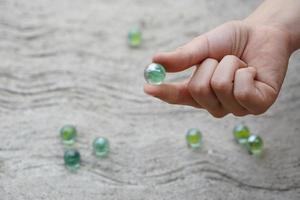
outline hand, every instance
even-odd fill
[[[164,53],[160,53],[154,56],[153,62],[163,64],[168,72],[178,72],[193,66],[197,66],[191,78],[179,83],[169,83],[158,86],[154,86],[146,84],[143,90],[150,95],[172,104],[182,104],[205,109],[216,117],[222,117],[232,112],[235,116],[243,116],[249,114],[260,114],[265,112],[274,102],[278,95],[286,73],[289,58],[292,52],[291,42],[288,32],[275,26],[259,25],[255,25],[250,22],[240,21],[236,21],[226,23],[215,29],[194,39],[190,42],[172,52]]]

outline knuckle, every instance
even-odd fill
[[[256,102],[252,102],[251,105],[252,103],[251,108],[252,106],[251,110],[249,110],[247,114],[259,115],[262,114],[267,111],[270,106],[267,102],[261,101],[260,103]],[[253,98],[253,92],[252,92],[245,90],[240,90],[242,91],[237,91],[239,92],[234,91],[234,95],[237,101],[242,102],[246,103],[244,104],[249,104]]]
[[[188,84],[188,89],[190,93],[194,96],[205,96],[209,95],[210,91],[209,85],[204,83],[201,83],[197,84],[193,81]]]
[[[227,91],[229,87],[230,87],[228,82],[224,80],[218,79],[218,80],[213,78],[211,81],[211,86],[215,91],[219,92],[223,92]]]
[[[251,114],[256,115],[260,115],[266,112],[269,107],[263,106],[262,107],[258,107],[254,110],[251,112]]]
[[[227,113],[220,111],[209,111],[209,112],[213,117],[218,118],[222,118],[227,115]]]
[[[238,110],[231,113],[235,116],[239,116],[238,117],[244,116],[248,114],[250,114],[243,110]]]
[[[251,93],[250,92],[246,90],[243,90],[237,91],[235,89],[234,94],[234,95],[237,100],[242,102],[249,101],[250,97],[251,97]]]

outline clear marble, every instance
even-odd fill
[[[60,136],[64,144],[70,145],[74,144],[77,136],[77,131],[75,126],[71,125],[66,125],[62,127],[60,131]]]
[[[162,84],[165,78],[166,74],[165,68],[160,64],[156,63],[151,63],[144,71],[144,76],[146,81],[150,84],[154,85],[158,85]]]
[[[250,137],[249,135],[246,145],[247,149],[250,154],[255,155],[260,155],[262,153],[263,149],[263,141],[261,137],[256,135],[251,135]]]
[[[75,170],[79,169],[80,165],[80,154],[78,150],[74,149],[67,149],[66,151],[65,149],[64,158],[65,166],[71,171],[77,171]]]
[[[141,46],[142,42],[142,33],[140,29],[136,27],[135,27],[131,29],[130,29],[128,33],[128,42],[129,46],[135,48]]]
[[[110,150],[110,145],[108,139],[104,137],[98,137],[94,139],[93,144],[93,150],[95,155],[99,157],[106,157],[108,154]]]
[[[187,145],[192,148],[199,148],[201,146],[202,142],[202,135],[201,131],[195,128],[192,128],[187,131],[186,136]]]
[[[244,144],[246,143],[248,138],[250,135],[250,131],[248,127],[242,123],[237,125],[236,125],[233,130],[233,135],[236,142],[240,144]]]

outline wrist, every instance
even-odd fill
[[[244,21],[253,26],[267,26],[282,32],[286,41],[284,42],[288,42],[288,46],[290,49],[291,53],[296,50],[300,48],[300,1],[298,0],[265,0],[251,15],[247,17]]]

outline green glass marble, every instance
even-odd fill
[[[199,129],[194,128],[192,128],[187,131],[186,136],[187,145],[192,148],[199,148],[201,146],[202,142],[202,134]]]
[[[64,144],[65,144],[69,145],[74,144],[77,136],[77,131],[75,127],[76,126],[70,125],[66,125],[62,127],[60,131],[60,136]]]
[[[149,84],[156,85],[160,85],[164,81],[166,74],[165,68],[161,65],[156,63],[151,63],[144,71],[144,75],[145,79]]]
[[[98,137],[94,139],[93,144],[93,150],[95,155],[99,157],[106,157],[108,155],[110,148],[109,142],[107,138],[103,137]]]
[[[250,137],[249,135],[246,145],[247,149],[250,154],[255,155],[260,155],[262,153],[263,149],[263,141],[261,137],[256,135],[251,135]]]
[[[142,33],[139,28],[135,27],[130,30],[129,29],[128,36],[128,43],[130,47],[134,47],[135,48],[140,46],[142,42]]]
[[[80,165],[80,154],[78,150],[74,149],[67,149],[64,154],[64,159],[65,165],[69,170],[74,171],[78,169],[79,169]]]
[[[250,136],[250,132],[249,128],[245,125],[241,123],[234,127],[233,131],[234,139],[235,139],[237,143],[241,144],[245,144],[246,143],[249,136]]]

